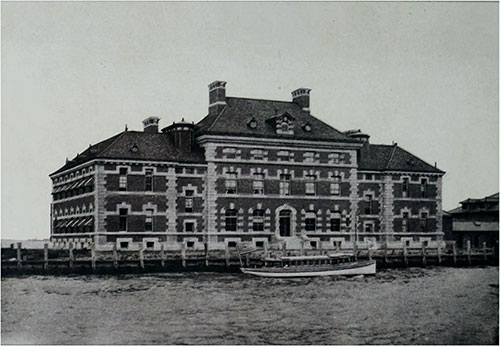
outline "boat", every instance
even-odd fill
[[[254,268],[243,266],[243,261],[241,261],[241,254],[246,254],[253,251],[247,251],[240,253],[241,273],[262,277],[275,278],[292,278],[305,277],[328,276],[347,276],[372,275],[376,273],[376,261],[372,260],[357,260],[352,252],[337,252],[326,255],[304,256],[285,256],[277,258],[265,258],[263,261],[263,266]]]

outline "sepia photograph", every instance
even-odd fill
[[[499,345],[499,1],[470,2],[426,1],[324,1],[1,1],[1,345]]]

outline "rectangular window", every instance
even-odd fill
[[[261,232],[264,231],[264,210],[258,209],[253,211],[253,231],[257,232]]]
[[[260,195],[264,194],[264,174],[262,173],[254,173],[253,188],[253,194],[260,194]]]
[[[145,172],[145,191],[153,191],[153,169],[146,169]]]
[[[421,181],[421,197],[423,198],[427,198],[427,182],[428,182],[426,178],[422,178]]]
[[[334,232],[340,232],[340,228],[341,222],[340,218],[332,218],[330,221],[331,227],[331,231]]]
[[[331,164],[339,164],[341,161],[341,157],[340,153],[330,153],[328,156],[330,165]]]
[[[420,216],[420,227],[423,232],[427,231],[427,220],[428,216],[427,212],[422,212]]]
[[[251,151],[251,156],[253,160],[263,160],[264,158],[264,150],[258,149],[256,149]]]
[[[123,249],[127,249],[129,244],[129,242],[120,242],[120,248]]]
[[[315,213],[311,212],[307,212],[305,218],[305,231],[312,232],[314,232],[316,229],[316,217]]]
[[[409,197],[409,178],[403,178],[402,195],[402,197]]]
[[[289,161],[290,159],[290,152],[287,150],[280,150],[282,151],[278,151],[277,157],[278,155],[278,161]]]
[[[314,158],[315,154],[314,152],[305,152],[303,155],[303,161],[307,163],[312,163],[314,162]]]
[[[126,191],[127,189],[127,177],[128,169],[126,168],[120,168],[119,171],[120,174],[119,179],[119,190],[122,191]]]
[[[225,157],[225,158],[230,159],[235,159],[236,157],[237,149],[235,148],[225,148],[223,149],[223,153]]]
[[[146,209],[145,212],[146,212],[145,225],[145,231],[152,231],[153,229],[153,214],[154,210],[152,209]]]
[[[365,175],[365,180],[373,180],[373,175],[368,173],[366,174]]]
[[[365,214],[368,215],[372,215],[373,211],[373,196],[371,195],[366,195],[367,203],[367,204],[365,208]]]
[[[119,209],[119,231],[127,231],[127,223],[128,209]]]
[[[226,185],[226,193],[229,194],[236,194],[237,192],[237,173],[235,172],[227,172]]]
[[[237,211],[233,209],[230,209],[226,211],[225,220],[226,225],[225,226],[225,230],[228,231],[236,231],[237,229]]]
[[[332,176],[332,182],[330,185],[330,191],[331,195],[336,195],[336,196],[340,195],[340,185],[341,177],[339,176]]]
[[[291,175],[289,174],[281,174],[280,177],[280,195],[284,196],[288,196],[291,195],[290,185]]]
[[[308,175],[306,176],[305,191],[306,195],[315,195],[316,193],[316,175]]]
[[[369,233],[373,232],[373,224],[371,223],[365,223],[364,225],[364,229],[365,233]]]
[[[194,232],[194,223],[192,222],[186,222],[185,225],[185,231],[186,233],[190,233]]]
[[[146,248],[151,249],[155,248],[154,247],[154,242],[152,241],[147,241],[146,244]]]
[[[194,191],[192,190],[186,190],[185,193],[186,197],[185,202],[185,212],[192,212],[193,210],[193,199]]]
[[[403,212],[402,225],[402,232],[408,232],[408,228],[409,222],[408,224],[409,216],[408,212]]]

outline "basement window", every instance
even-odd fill
[[[153,241],[149,241],[147,242],[146,243],[146,248],[150,249],[154,248],[154,243]]]
[[[120,248],[123,249],[128,249],[129,245],[129,242],[120,242]]]

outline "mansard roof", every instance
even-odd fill
[[[365,143],[360,151],[358,166],[360,170],[396,171],[409,172],[415,172],[438,173],[444,174],[444,172],[420,159],[397,145],[387,145],[371,144]]]
[[[133,131],[124,131],[118,134],[96,144],[90,146],[52,174],[56,174],[94,159],[114,159],[164,161],[169,161],[191,163],[204,163],[204,155],[200,148],[195,147],[192,152],[188,153],[179,151],[173,144],[165,133],[160,133]]]
[[[323,122],[302,109],[298,104],[293,102],[256,99],[232,97],[226,97],[226,105],[222,111],[218,114],[208,115],[197,124],[196,129],[196,134],[201,135],[205,134],[256,137],[322,141],[335,141],[357,143],[359,142]],[[277,134],[275,125],[273,120],[279,119],[287,114],[294,125],[293,129],[294,131],[293,135],[283,135]],[[253,129],[248,123],[253,119],[257,122],[257,126]],[[310,125],[310,131],[306,131],[305,127],[306,123]]]

